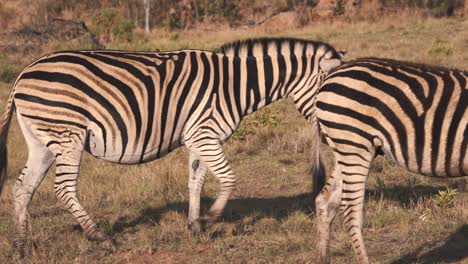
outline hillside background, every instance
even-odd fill
[[[344,16],[354,19],[360,19],[380,16],[387,13],[410,9],[416,9],[433,16],[449,16],[465,12],[464,7],[468,2],[464,0],[252,0],[150,0],[150,28],[165,28],[173,30],[200,27],[215,27],[221,25],[228,25],[232,27],[255,25],[263,22],[269,18],[284,12],[292,12],[297,13],[293,21],[303,25],[326,18]],[[64,0],[1,0],[0,5],[0,28],[7,31],[23,27],[44,25],[52,18],[79,19],[91,24],[104,21],[95,21],[96,16],[104,16],[108,9],[115,9],[123,19],[119,23],[127,23],[134,28],[144,28],[145,18],[145,0],[84,0],[80,1]]]
[[[182,147],[160,160],[137,166],[122,166],[100,161],[85,154],[79,181],[79,196],[84,206],[103,229],[117,241],[117,247],[88,241],[72,216],[58,201],[53,191],[54,173],[53,166],[36,193],[30,207],[29,245],[31,257],[22,261],[15,255],[11,243],[14,235],[12,187],[27,158],[27,149],[16,120],[12,121],[9,137],[9,164],[5,190],[0,197],[0,263],[194,263],[314,263],[318,252],[315,227],[314,202],[310,196],[310,148],[312,140],[308,125],[289,100],[283,100],[249,116],[225,146],[227,155],[238,177],[238,185],[222,219],[201,236],[192,236],[187,229],[188,190],[187,185],[187,151]],[[144,0],[55,0],[0,0],[0,112],[4,107],[14,80],[23,67],[42,55],[60,50],[101,48],[150,51],[189,48],[213,50],[226,42],[253,37],[293,37],[324,41],[341,50],[347,50],[346,60],[366,56],[376,56],[458,68],[468,70],[468,1],[414,0],[309,1],[299,0],[242,0],[152,1],[150,11],[150,33],[145,31]],[[457,182],[420,176],[405,171],[384,157],[378,157],[372,166],[366,193],[364,227],[363,232],[371,263],[468,263],[468,193],[460,190]],[[350,240],[338,216],[333,225],[331,251],[333,263],[355,263]],[[208,177],[203,196],[202,208],[207,208],[220,188],[214,177]],[[323,146],[328,172],[332,167],[333,161],[327,146]]]
[[[468,14],[468,0],[253,0],[149,0],[148,19],[149,30],[144,31],[146,19],[146,0],[0,0],[0,81],[11,82],[26,64],[39,56],[56,50],[108,48],[116,49],[151,50],[162,50],[173,46],[162,45],[155,47],[154,42],[163,39],[169,34],[172,41],[178,41],[181,32],[229,32],[255,29],[259,36],[294,28],[301,28],[325,22],[338,21],[349,24],[361,21],[377,21],[383,16],[454,17],[460,17]],[[195,38],[190,42],[176,45],[177,48],[194,47]],[[217,39],[216,44],[231,40],[227,35]],[[212,48],[204,46],[199,48]]]

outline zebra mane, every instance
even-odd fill
[[[236,41],[222,45],[218,51],[228,56],[233,56],[246,57],[251,56],[258,57],[263,56],[288,55],[305,56],[314,54],[321,48],[324,53],[331,51],[332,58],[341,58],[342,56],[330,45],[323,42],[292,38],[255,38],[253,39],[249,39]]]

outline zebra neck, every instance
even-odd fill
[[[223,71],[228,80],[224,82],[223,89],[226,100],[234,104],[239,118],[256,111],[261,108],[289,95],[293,86],[301,82],[301,78],[305,78],[305,75],[298,71],[297,63],[302,58],[294,58],[294,64],[291,58],[285,56],[277,57],[267,56],[257,57],[250,56],[246,57],[224,57],[223,62]],[[292,63],[295,66],[291,68]]]
[[[315,107],[316,97],[319,90],[321,84],[325,76],[322,72],[317,74],[314,74],[310,76],[309,80],[305,82],[298,85],[297,87],[293,88],[290,97],[292,97],[294,104],[297,110],[309,121],[312,119],[315,112]]]

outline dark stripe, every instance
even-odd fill
[[[141,132],[142,124],[142,119],[138,101],[134,92],[132,88],[127,85],[120,80],[111,75],[106,73],[94,64],[87,60],[79,57],[67,55],[61,55],[41,60],[41,63],[56,62],[64,62],[76,64],[83,66],[94,75],[99,78],[105,81],[114,87],[122,93],[127,101],[127,104],[130,108],[134,117],[135,121],[136,135],[134,142],[135,146],[139,140]],[[125,57],[123,53],[120,57]],[[119,76],[121,78],[123,77]]]
[[[282,93],[282,86],[283,88],[285,84],[286,72],[286,65],[285,60],[283,55],[281,55],[281,47],[282,46],[278,45],[278,54],[276,60],[277,58],[278,70],[277,83],[275,87],[273,89],[271,95],[275,94],[277,90],[278,91],[280,96]]]
[[[316,104],[319,109],[341,115],[350,117],[368,125],[372,127],[381,132],[388,141],[390,146],[391,151],[395,156],[395,145],[392,138],[390,134],[374,117],[370,117],[353,110],[339,106],[325,103],[318,100]],[[407,148],[401,151],[406,154],[405,159],[407,159]]]
[[[295,58],[300,60],[300,62],[302,65],[299,79],[298,80],[296,83],[295,87],[290,87],[290,91],[296,91],[297,89],[301,90],[302,89],[306,90],[314,88],[312,87],[298,87],[299,83],[305,78],[305,74],[307,69],[307,65],[308,59],[306,55],[306,50],[307,46],[305,45],[303,46],[302,57],[301,55],[298,59],[294,53]],[[311,72],[313,72],[313,69],[311,69]]]
[[[219,68],[223,66],[219,64],[219,59],[217,54],[213,53],[211,57],[211,59],[213,63],[213,94],[216,94],[216,108],[218,112],[222,119],[222,122],[230,128],[230,131],[224,131],[228,134],[230,134],[235,128],[231,127],[227,118],[227,114],[224,107],[222,106],[221,102],[224,98],[221,98],[219,94],[220,90],[224,90],[224,87],[221,86],[220,79],[220,74],[222,74]]]
[[[446,172],[447,176],[461,176],[463,172],[462,170],[459,170],[459,175],[451,175],[450,170],[451,164],[459,157],[453,157],[455,139],[456,137],[456,133],[461,123],[462,118],[463,118],[468,105],[468,90],[463,88],[467,87],[466,86],[466,80],[457,72],[453,72],[456,79],[461,90],[461,94],[460,94],[458,103],[453,114],[452,118],[447,135],[446,154],[445,162],[446,166]]]
[[[197,72],[190,68],[189,72],[188,73],[189,75],[186,81],[179,98],[176,98],[177,102],[175,112],[176,112],[174,117],[172,130],[173,132],[171,135],[169,143],[171,144],[169,147],[169,151],[173,150],[173,146],[172,145],[174,138],[176,129],[179,124],[180,126],[180,120],[179,120],[182,110],[185,109],[185,102],[197,76]],[[179,76],[179,79],[183,80],[186,73],[187,75],[187,70],[184,70],[182,76]],[[185,54],[184,54],[182,59],[179,61],[185,61]],[[192,66],[192,64],[189,65]],[[185,119],[184,122],[186,121]]]
[[[439,176],[436,172],[437,159],[439,154],[440,148],[445,147],[440,145],[441,141],[441,132],[443,123],[448,106],[451,100],[454,88],[454,83],[448,73],[444,73],[442,77],[444,84],[442,88],[442,93],[441,98],[435,112],[434,117],[432,129],[431,160],[431,169],[434,176]],[[448,170],[447,169],[447,164],[444,164],[444,171]]]
[[[201,85],[199,86],[201,87],[195,87],[195,88],[198,92],[196,96],[195,100],[189,111],[188,116],[193,119],[194,112],[198,109],[202,109],[202,111],[192,120],[192,124],[199,124],[205,112],[206,111],[212,107],[211,105],[213,97],[213,94],[211,90],[209,94],[208,93],[208,87],[209,79],[206,75],[204,80],[203,78]],[[205,63],[209,63],[206,59],[205,61],[202,60],[203,65],[197,65],[197,67],[207,67]],[[204,106],[201,105],[202,101],[208,96],[209,97]],[[205,118],[205,120],[211,118],[213,117],[207,117],[209,118]],[[189,130],[190,128],[186,129]],[[200,78],[200,76],[197,77]]]
[[[292,83],[298,74],[297,72],[298,68],[298,61],[296,56],[294,52],[294,48],[295,46],[293,42],[290,42],[290,47],[289,45],[290,51],[290,55],[288,58],[290,62],[291,66],[290,74],[288,75],[289,79],[286,84],[284,88],[285,89],[284,93],[286,93],[288,89],[290,89],[293,87],[290,87]]]
[[[247,92],[246,93],[246,105],[249,106],[253,106],[251,110],[256,111],[261,100],[260,96],[258,74],[257,59],[254,57],[248,57],[247,59],[246,57],[247,77],[247,87],[245,87]],[[245,110],[244,108],[244,114],[248,114],[247,113],[248,106]],[[253,91],[254,98],[250,98]]]
[[[237,116],[236,121],[238,121],[243,117],[244,113],[243,114],[242,104],[241,100],[247,98],[241,98],[241,89],[245,89],[244,84],[241,84],[241,59],[237,56],[232,59],[233,65],[233,75],[228,77],[233,78],[233,80],[234,88],[233,86],[234,92],[235,109],[237,112]]]
[[[63,145],[61,144],[71,143],[72,141],[73,140],[63,141],[58,141],[53,140],[49,141],[46,145],[46,147],[50,147],[52,145]]]
[[[148,98],[147,113],[148,113],[147,126],[140,161],[142,161],[145,152],[151,135],[153,131],[153,127],[155,107],[155,103],[156,97],[154,84],[151,76],[145,75],[137,68],[133,65],[120,61],[116,60],[97,54],[86,53],[88,56],[107,64],[116,67],[120,68],[128,72],[144,83],[147,93]],[[158,87],[163,87],[166,71],[166,64],[164,60],[162,64],[156,67],[160,77],[160,86]],[[124,152],[121,153],[124,155]]]
[[[164,99],[162,105],[162,111],[160,114],[160,120],[161,124],[160,137],[158,148],[157,157],[160,157],[163,152],[165,144],[169,143],[167,147],[170,147],[170,142],[168,142],[166,137],[170,138],[170,135],[166,135],[166,127],[168,123],[167,117],[174,107],[172,104],[172,94],[174,90],[176,90],[174,86],[180,77],[181,73],[184,68],[184,61],[178,60],[180,61],[174,62],[174,67],[171,79],[165,88]],[[191,60],[191,66],[197,66],[196,60],[196,56],[194,52],[190,52]],[[175,131],[170,131],[171,134]],[[175,122],[172,119],[171,122]]]
[[[464,171],[464,161],[466,157],[468,154],[467,150],[468,144],[468,126],[466,126],[464,131],[463,140],[461,145],[461,149],[459,161],[460,167],[461,175],[468,175],[468,171]]]
[[[273,70],[271,58],[270,56],[267,56],[263,57],[265,82],[264,83],[265,87],[266,105],[270,104],[272,102],[271,97],[271,90],[273,89],[272,84],[273,86]]]
[[[104,145],[104,154],[106,151],[106,145],[105,143],[107,139],[107,133],[104,125],[86,110],[78,106],[63,102],[52,101],[41,98],[36,96],[20,93],[15,93],[15,99],[23,100],[36,103],[38,104],[50,106],[50,107],[65,108],[75,112],[79,113],[90,120],[92,122],[96,123],[102,132]],[[85,125],[70,121],[51,119],[46,118],[27,115],[22,114],[22,116],[47,122],[51,123],[72,125],[81,129],[85,129],[85,131],[87,127]]]
[[[230,95],[231,97],[230,86],[231,82],[233,82],[233,78],[229,76],[229,59],[227,56],[223,56],[222,61],[222,68],[223,82],[222,87],[224,95],[225,106],[231,118],[234,122],[238,121],[234,114],[233,105],[231,104],[231,100]]]
[[[398,137],[406,167],[408,167],[409,161],[407,131],[401,120],[384,102],[377,98],[369,95],[363,92],[352,89],[337,83],[330,83],[321,88],[321,92],[329,92],[340,95],[361,104],[375,108],[388,120],[395,130]],[[372,126],[382,132],[386,131],[388,138],[390,135],[380,123],[373,118],[367,117],[367,116],[356,111],[350,111],[343,107],[332,107],[336,110],[341,111],[340,113],[359,119]],[[409,116],[410,120],[414,121],[418,119],[416,112],[409,111]],[[317,104],[323,104],[320,100]],[[403,108],[404,112],[409,109]],[[416,111],[413,107],[412,110]]]
[[[319,124],[329,128],[335,129],[348,131],[358,135],[365,139],[369,142],[372,142],[374,136],[359,128],[344,124],[342,124],[330,121],[319,119]]]
[[[112,117],[116,123],[118,128],[121,135],[122,145],[122,153],[119,160],[121,160],[125,152],[128,142],[128,138],[127,127],[120,114],[114,106],[102,95],[98,93],[92,88],[82,81],[76,77],[71,75],[55,72],[34,71],[25,73],[21,77],[21,79],[29,79],[42,80],[51,82],[55,82],[65,84],[77,89],[88,95],[90,99],[95,101],[98,104],[105,108]],[[88,117],[91,121],[93,119],[88,112]],[[58,101],[53,103],[59,105]],[[67,105],[66,103],[62,103],[63,105]],[[72,105],[68,104],[70,107]]]
[[[366,151],[370,151],[365,145],[352,141],[346,139],[336,138],[329,137],[332,141],[339,144],[343,144],[352,146],[357,148],[362,149]]]

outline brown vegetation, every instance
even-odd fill
[[[50,172],[37,192],[30,208],[30,258],[22,261],[13,254],[11,243],[14,232],[12,217],[13,197],[9,191],[25,162],[27,153],[23,138],[14,119],[9,140],[9,173],[4,192],[0,199],[0,263],[275,263],[313,263],[317,254],[313,202],[310,196],[309,149],[311,142],[308,126],[289,101],[285,100],[249,117],[225,147],[239,180],[235,196],[229,204],[222,220],[201,236],[193,237],[187,229],[187,152],[182,148],[160,160],[139,166],[119,166],[85,156],[79,183],[79,196],[84,205],[104,229],[116,239],[118,247],[88,241],[76,225],[72,217],[57,200],[53,191],[53,176]],[[165,50],[185,48],[215,49],[225,42],[249,37],[270,36],[288,36],[326,41],[338,48],[348,50],[347,59],[365,56],[377,56],[468,69],[468,18],[460,17],[435,19],[410,10],[396,14],[389,14],[379,19],[320,21],[298,28],[279,22],[271,27],[264,23],[256,26],[232,28],[225,26],[210,30],[200,27],[191,30],[175,31],[157,28],[147,35],[138,29],[132,30],[131,38],[121,37],[112,32],[103,44],[112,49],[147,50]],[[412,174],[396,167],[394,163],[384,158],[379,158],[373,165],[369,182],[365,210],[364,235],[372,263],[404,263],[459,262],[468,261],[466,252],[468,208],[468,193],[456,192],[453,183]],[[0,110],[4,105],[16,72],[40,54],[63,49],[89,48],[88,43],[79,38],[66,41],[50,40],[30,49],[0,53],[0,73],[11,66],[9,83],[0,83]],[[333,263],[353,263],[354,255],[346,233],[339,219],[334,224],[331,250]],[[208,177],[203,204],[208,206],[220,187],[212,177]],[[84,19],[90,28],[94,27],[92,20],[71,16],[67,18]],[[333,161],[328,153],[325,158],[330,171]]]

